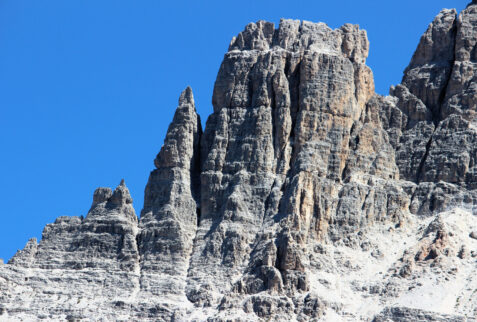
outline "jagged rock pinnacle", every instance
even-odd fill
[[[192,89],[188,86],[181,94],[179,100],[179,104],[174,115],[173,120],[168,129],[164,144],[154,162],[157,168],[164,167],[173,167],[175,166],[189,168],[191,167],[190,158],[198,148],[199,141],[199,137],[202,132],[199,115],[196,112]]]
[[[95,190],[93,197],[93,202],[92,207],[96,206],[97,204],[102,203],[107,201],[111,198],[112,194],[112,192],[111,188],[106,188],[100,187]]]
[[[150,290],[167,294],[185,290],[186,284],[188,262],[192,251],[193,242],[199,218],[197,207],[200,202],[199,180],[200,170],[200,143],[202,131],[199,115],[195,112],[195,106],[191,88],[187,87],[180,95],[179,103],[172,122],[169,127],[164,144],[155,161],[156,169],[151,172],[145,191],[144,205],[139,226],[141,231],[138,237],[138,246],[141,253],[141,269],[143,273],[141,283],[148,285],[155,285]]]
[[[116,188],[112,194],[112,195],[108,201],[111,205],[118,206],[120,206],[124,204],[132,204],[133,201],[128,188],[126,186],[124,179],[122,179],[120,183]]]
[[[193,95],[192,89],[190,86],[186,86],[188,87],[184,90],[182,92],[179,99],[179,106],[189,105],[194,108],[195,108],[194,98]]]
[[[93,201],[92,208],[101,203],[107,202],[111,205],[118,206],[125,204],[132,204],[132,199],[129,192],[128,188],[126,186],[125,181],[123,178],[120,183],[114,191],[114,193],[111,188],[105,187],[101,187],[96,189],[93,196]]]

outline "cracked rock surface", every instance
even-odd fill
[[[124,180],[116,189],[97,188],[90,211],[84,217],[61,217],[45,227],[40,243],[34,238],[6,264],[0,263],[0,320],[147,320],[248,321],[252,320],[307,321],[465,321],[477,318],[477,86],[477,5],[473,2],[463,11],[441,10],[422,37],[401,82],[385,97],[375,94],[372,71],[366,64],[369,46],[365,31],[350,23],[334,30],[322,23],[283,19],[278,26],[264,21],[249,24],[231,42],[218,73],[213,94],[213,109],[203,132],[190,87],[184,90],[145,190],[144,208],[138,221]]]

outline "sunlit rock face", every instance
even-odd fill
[[[251,320],[396,321],[464,321],[477,316],[477,218],[474,211],[477,200],[476,167],[477,53],[477,6],[472,2],[462,13],[447,9],[440,12],[422,37],[401,82],[385,97],[375,94],[372,71],[366,66],[369,44],[365,31],[350,23],[334,30],[322,23],[283,19],[278,26],[264,21],[249,24],[231,42],[218,73],[213,94],[213,109],[203,132],[190,87],[184,90],[145,190],[144,208],[138,221],[124,181],[115,189],[97,188],[90,212],[84,217],[61,217],[45,227],[41,242],[32,239],[6,264],[0,264],[0,320],[173,320],[247,321]]]

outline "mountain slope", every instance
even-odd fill
[[[473,2],[458,16],[455,10],[442,10],[422,37],[400,84],[392,88],[387,98],[375,94],[372,71],[365,65],[369,45],[365,31],[350,23],[334,30],[323,24],[282,19],[277,29],[270,22],[251,23],[232,41],[219,70],[213,94],[214,109],[203,132],[190,87],[185,89],[146,188],[144,207],[139,222],[131,205],[132,200],[123,181],[116,189],[97,188],[87,217],[61,217],[45,228],[41,241],[32,240],[6,264],[0,264],[0,320],[96,320],[262,320],[405,320],[463,321],[477,317],[477,220],[474,209],[477,199],[476,181],[477,131],[474,114],[477,109],[477,4]]]

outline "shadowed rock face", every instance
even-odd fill
[[[440,12],[422,37],[400,84],[392,87],[387,98],[375,94],[372,71],[365,65],[369,47],[366,32],[348,23],[335,31],[324,24],[282,19],[279,26],[263,21],[249,24],[231,42],[218,73],[213,95],[213,113],[209,116],[203,134],[190,87],[184,90],[145,190],[144,208],[138,222],[124,181],[113,191],[101,187],[94,192],[93,203],[87,217],[61,217],[46,227],[39,245],[34,238],[6,264],[0,264],[0,319],[75,319],[99,317],[117,320],[294,320],[413,320],[460,320],[477,315],[475,260],[477,256],[477,221],[472,211],[476,198],[475,160],[477,143],[475,77],[477,26],[477,6],[472,2],[462,13],[447,9]]]

